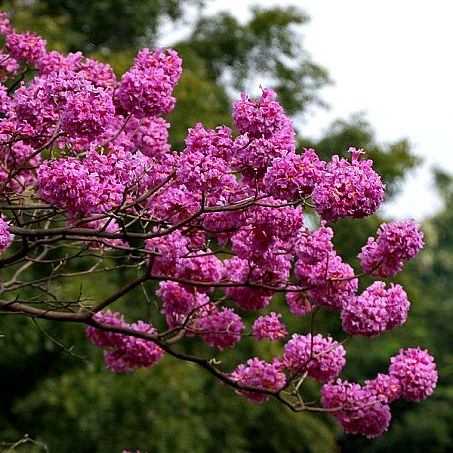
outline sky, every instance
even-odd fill
[[[316,109],[301,125],[300,130],[308,136],[321,136],[323,131],[335,118],[347,118],[354,113],[363,111],[377,132],[378,140],[383,143],[406,138],[412,143],[414,152],[424,158],[425,162],[421,169],[408,176],[401,195],[386,207],[386,213],[393,216],[421,219],[434,213],[442,205],[432,183],[431,169],[434,165],[453,173],[453,60],[452,56],[453,30],[452,24],[453,0],[350,0],[254,0],[211,0],[206,11],[210,13],[226,10],[246,20],[251,6],[295,5],[302,8],[311,18],[310,23],[302,28],[304,44],[314,61],[327,68],[335,85],[321,90],[321,96],[330,106],[329,110]]]

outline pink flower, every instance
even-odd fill
[[[248,360],[246,365],[241,363],[230,376],[231,379],[242,385],[277,391],[281,389],[285,385],[286,379],[285,374],[278,369],[274,364],[267,363],[257,358],[253,358]],[[237,389],[237,393],[254,402],[261,403],[266,401],[270,398],[268,394],[245,390]]]
[[[264,177],[263,181],[266,192],[280,199],[292,201],[311,195],[314,188],[322,179],[326,162],[320,160],[313,149],[307,149],[302,156],[294,153],[289,153],[273,160],[272,164],[268,169]]]
[[[284,113],[283,107],[275,100],[277,94],[269,89],[265,88],[260,99],[257,103],[249,98],[245,93],[241,93],[241,99],[233,103],[233,121],[240,134],[248,133],[251,138],[269,138],[277,132],[287,127],[290,121]]]
[[[135,60],[135,65],[123,75],[116,94],[119,105],[127,112],[134,114],[138,119],[147,116],[154,116],[168,113],[174,108],[175,100],[171,95],[173,89],[179,79],[181,72],[181,60],[176,52],[171,49],[167,50],[168,55],[160,49],[152,51],[148,49],[144,49],[140,51]]]
[[[306,371],[310,377],[319,381],[328,381],[338,376],[346,362],[344,357],[346,352],[342,345],[333,340],[329,337],[324,337],[319,334],[313,337],[313,341],[310,333],[304,336],[296,334],[295,333],[285,346],[283,355],[281,361],[282,366],[290,370],[294,374],[302,374]]]
[[[14,237],[9,231],[9,222],[6,222],[1,216],[0,218],[0,253],[3,253],[5,250],[11,243]]]
[[[28,32],[22,33],[17,33],[13,31],[13,32],[7,35],[6,38],[5,48],[12,57],[18,60],[23,60],[31,64],[36,64],[45,53],[46,41],[36,34]]]
[[[328,409],[343,409],[332,412],[332,414],[339,422],[346,433],[357,434],[361,434],[369,438],[373,438],[378,436],[388,430],[391,417],[390,408],[388,405],[382,402],[372,393],[362,388],[358,384],[350,383],[346,381],[337,380],[337,383],[332,383],[324,384],[321,390],[321,402],[323,406]]]
[[[365,390],[369,392],[378,398],[381,402],[386,403],[391,403],[397,399],[401,396],[401,387],[400,383],[398,379],[392,376],[380,373],[379,373],[375,379],[365,381]]]
[[[283,316],[272,311],[269,315],[265,316],[261,316],[254,322],[252,330],[254,335],[257,340],[261,340],[265,338],[268,338],[272,340],[275,340],[283,338],[288,335],[286,327],[279,319]]]
[[[151,341],[123,334],[112,332],[107,332],[90,325],[87,329],[87,337],[96,345],[103,348],[107,348],[104,352],[104,356],[107,367],[113,372],[124,373],[133,371],[135,368],[152,366],[162,358],[164,351]],[[131,324],[126,323],[122,315],[108,310],[104,313],[97,313],[94,318],[97,321],[102,323],[120,328],[128,328],[138,332],[142,332],[153,335],[158,331],[151,325],[142,321]]]
[[[326,171],[321,181],[315,187],[312,198],[316,210],[323,220],[335,221],[339,218],[344,217],[360,218],[374,213],[382,202],[384,198],[384,186],[379,175],[372,168],[373,161],[369,160],[360,160],[359,156],[363,151],[350,148],[352,155],[352,162],[335,155],[326,167]]]
[[[401,286],[392,284],[387,291],[385,282],[375,282],[359,296],[351,299],[343,308],[341,315],[344,331],[353,335],[374,336],[403,324],[406,320],[410,305],[405,292]]]
[[[243,329],[243,323],[239,315],[236,314],[233,309],[228,308],[224,308],[220,310],[215,309],[200,318],[196,326],[196,328],[204,341],[211,346],[221,350],[235,346],[241,339],[241,332]]]
[[[420,401],[425,399],[433,393],[437,383],[438,376],[434,359],[427,351],[419,348],[409,348],[405,350],[401,348],[398,355],[391,358],[391,364],[389,368],[389,375],[398,380],[401,386],[401,397],[409,401]]]
[[[392,277],[401,271],[405,261],[410,260],[418,254],[424,245],[423,240],[423,232],[420,231],[420,225],[412,220],[402,222],[384,223],[379,228],[377,234],[377,240],[369,237],[367,245],[363,246],[361,252],[358,257],[365,272],[384,277]]]

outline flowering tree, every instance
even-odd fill
[[[193,362],[251,401],[261,403],[273,398],[294,411],[330,412],[347,432],[373,437],[387,430],[391,417],[389,404],[398,398],[419,402],[432,394],[437,382],[436,365],[427,351],[417,348],[402,349],[391,359],[388,371],[360,384],[337,379],[346,363],[344,343],[349,336],[373,337],[404,324],[410,304],[402,286],[378,280],[395,276],[423,247],[423,235],[415,221],[384,223],[358,254],[363,271],[358,273],[338,255],[333,245],[333,231],[327,224],[343,217],[362,218],[375,212],[384,199],[384,185],[361,149],[350,148],[350,160],[336,156],[326,163],[311,148],[297,154],[293,126],[272,91],[266,88],[257,102],[244,94],[232,106],[236,133],[224,125],[208,131],[200,123],[188,131],[185,150],[174,152],[168,142],[168,124],[162,117],[176,106],[172,92],[181,74],[181,60],[174,50],[140,50],[131,68],[118,81],[110,66],[84,57],[80,52],[66,55],[46,50],[46,41],[32,33],[17,33],[2,13],[0,27],[5,43],[0,59],[0,129],[1,185],[0,252],[4,278],[0,285],[0,310],[38,318],[86,325],[88,340],[103,350],[106,365],[112,372],[125,373],[140,367],[150,367],[167,354],[179,360]],[[215,351],[234,347],[241,341],[283,341],[279,356],[251,359],[228,371],[213,357],[185,353],[179,345],[198,337]],[[104,300],[91,302],[83,294],[67,299],[58,282],[133,268],[138,275]],[[136,287],[154,288],[162,318],[155,326],[141,320],[129,324],[113,306]],[[337,340],[316,332],[316,315],[321,309],[339,312],[345,336]],[[291,315],[310,317],[310,331],[289,334],[278,294],[283,294]],[[319,404],[304,401],[303,383],[308,379],[321,383]],[[303,216],[319,215],[320,227],[310,230]],[[378,279],[361,292],[358,285],[364,276]],[[256,319],[249,324],[245,311],[256,312]],[[270,304],[273,312],[259,313]]]

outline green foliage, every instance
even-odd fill
[[[159,26],[163,20],[180,20],[184,11],[184,4],[202,5],[202,0],[191,0],[184,2],[176,0],[115,0],[80,1],[76,0],[49,0],[29,1],[25,0],[11,1],[5,2],[10,11],[30,14],[33,22],[45,21],[50,27],[53,23],[58,27],[64,24],[65,35],[64,40],[66,49],[72,51],[82,50],[87,53],[101,47],[106,52],[123,50],[138,46],[141,38],[146,35],[148,39],[154,39],[158,31]],[[29,28],[38,31],[35,26]]]
[[[318,89],[330,82],[326,70],[312,61],[303,46],[303,38],[298,28],[308,22],[308,17],[299,9],[292,7],[276,7],[268,9],[255,8],[248,22],[242,23],[235,17],[227,12],[211,17],[201,17],[195,25],[191,36],[184,44],[204,60],[209,78],[220,83],[225,82],[225,77],[232,81],[230,85],[238,90],[242,90],[245,82],[256,79],[256,73],[267,82],[267,86],[276,90],[279,94],[279,99],[289,114],[298,114],[303,112],[314,103],[322,103],[317,93]]]

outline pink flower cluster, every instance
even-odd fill
[[[289,370],[294,374],[301,375],[307,372],[307,375],[318,381],[328,381],[338,376],[346,362],[345,358],[346,352],[343,346],[329,337],[324,337],[320,334],[316,335],[312,338],[311,334],[303,335],[294,334],[285,346],[283,355],[280,362],[283,367]]]
[[[384,186],[379,175],[372,168],[372,161],[359,159],[360,154],[365,151],[349,148],[352,155],[352,162],[336,156],[326,166],[326,171],[320,183],[315,186],[312,198],[317,212],[323,220],[334,221],[342,217],[360,218],[374,213],[384,199]]]
[[[382,401],[375,395],[371,392],[357,384],[339,380],[335,383],[329,383],[324,385],[321,390],[321,402],[324,407],[328,409],[338,409],[333,412],[334,417],[338,420],[345,432],[353,434],[361,434],[369,438],[373,438],[378,436],[388,430],[391,418],[391,414],[389,405]]]
[[[321,403],[325,408],[334,409],[333,414],[340,423],[345,432],[364,435],[370,438],[377,437],[388,429],[391,417],[389,404],[401,397],[409,401],[421,401],[432,394],[436,385],[438,377],[434,360],[427,352],[417,348],[410,348],[406,350],[401,349],[399,355],[392,357],[388,375],[379,373],[375,379],[365,381],[365,385],[363,387],[358,384],[340,380],[335,383],[324,384],[321,391]]]
[[[178,81],[181,74],[181,60],[175,51],[168,49],[168,56],[160,48],[153,51],[148,49],[144,49],[140,51],[135,60],[135,65],[122,76],[116,95],[119,106],[127,112],[132,114],[139,118],[169,113],[174,108],[176,100],[171,95],[173,89]]]
[[[381,373],[378,373],[377,377],[371,380],[365,380],[365,390],[366,390],[378,398],[382,402],[387,403],[391,403],[400,397],[401,397],[401,385],[399,380],[393,376]]]
[[[8,246],[9,246],[12,241],[14,237],[9,231],[9,225],[7,221],[5,221],[1,216],[0,218],[0,253],[3,253]]]
[[[274,159],[295,151],[294,133],[290,119],[286,116],[282,107],[275,99],[277,95],[272,90],[264,89],[261,97],[258,102],[253,101],[245,94],[241,94],[241,99],[233,104],[233,122],[241,135],[234,141],[232,156],[232,166],[244,172],[245,181],[253,184],[257,177],[262,178]]]
[[[0,52],[0,190],[3,202],[37,201],[51,205],[42,215],[53,217],[49,229],[62,226],[69,231],[60,241],[80,239],[81,248],[104,249],[92,253],[147,265],[145,277],[159,282],[156,294],[162,316],[160,338],[171,339],[163,348],[195,336],[209,346],[221,350],[235,347],[240,341],[281,340],[291,334],[280,355],[267,361],[254,357],[230,373],[219,370],[221,378],[236,387],[238,394],[261,403],[295,380],[313,379],[324,383],[321,403],[332,411],[346,431],[374,437],[387,429],[390,419],[389,404],[399,396],[416,402],[432,394],[438,378],[434,361],[425,350],[407,349],[392,359],[389,372],[359,385],[336,379],[346,363],[344,346],[329,336],[288,332],[291,322],[278,307],[284,296],[292,315],[315,314],[324,307],[339,310],[344,330],[351,335],[374,336],[405,323],[410,305],[402,286],[376,281],[357,296],[360,275],[335,251],[332,229],[326,224],[344,217],[360,218],[374,213],[383,200],[385,188],[371,161],[360,156],[364,151],[350,148],[351,160],[336,155],[327,163],[311,148],[298,153],[293,125],[273,91],[265,87],[257,101],[244,94],[233,105],[234,131],[225,126],[209,129],[199,122],[188,131],[184,150],[173,151],[169,142],[169,123],[161,117],[176,106],[173,91],[182,73],[182,61],[173,49],[140,50],[131,68],[118,80],[110,65],[84,57],[81,52],[66,54],[46,49],[46,41],[32,33],[16,33],[5,14],[0,12],[0,32],[6,45]],[[154,365],[164,353],[154,342],[133,335],[157,335],[157,329],[142,320],[129,325],[118,312],[96,313],[86,335],[103,350],[107,366],[117,373]],[[383,224],[358,255],[364,272],[375,276],[392,277],[423,248],[423,235],[414,221]],[[34,227],[0,219],[0,253],[11,243],[10,226]],[[320,219],[320,227],[311,231],[306,224],[314,219],[304,208],[313,206]],[[243,310],[259,311],[270,305],[270,314],[243,315]]]
[[[307,294],[317,303],[335,309],[342,309],[355,294],[358,288],[358,281],[351,266],[343,262],[340,256],[333,252],[328,252],[324,259],[315,264],[311,265],[301,259],[297,261],[295,269],[296,276],[300,281],[303,286],[307,288]]]
[[[235,371],[230,374],[231,379],[241,385],[254,387],[260,389],[265,389],[274,391],[278,391],[285,385],[286,381],[285,375],[276,365],[265,362],[257,358],[253,358],[248,360],[246,364],[239,364]],[[266,401],[269,399],[269,395],[265,393],[261,393],[250,390],[242,390],[238,389],[237,393],[254,402],[261,403]]]
[[[285,324],[279,320],[283,316],[279,313],[272,312],[266,316],[259,316],[252,326],[253,334],[257,340],[261,340],[267,338],[272,340],[276,340],[281,339],[287,336],[288,334]]]
[[[241,332],[244,326],[241,317],[230,308],[222,308],[221,310],[215,309],[207,313],[199,319],[196,327],[198,332],[206,343],[211,346],[221,350],[235,346],[241,339]]]
[[[364,271],[382,277],[393,277],[402,269],[404,262],[409,260],[418,254],[423,246],[423,234],[420,230],[420,226],[412,220],[402,222],[384,223],[379,228],[377,235],[377,239],[370,237],[358,256]]]
[[[317,184],[320,183],[324,174],[325,162],[321,161],[313,149],[306,149],[303,156],[292,152],[274,160],[265,175],[263,181],[265,189],[268,193],[279,199],[291,201],[310,196]]]
[[[125,373],[133,371],[135,368],[152,366],[162,358],[164,351],[151,341],[119,333],[105,331],[95,327],[89,326],[87,329],[87,335],[93,344],[105,349],[104,354],[105,361],[108,368],[117,373]],[[147,323],[140,321],[130,324],[125,322],[123,316],[119,313],[115,313],[108,310],[104,313],[97,313],[93,318],[96,322],[111,326],[118,328],[124,328],[143,333],[153,335],[158,332],[153,326]]]
[[[24,61],[31,64],[36,64],[46,51],[46,41],[36,34],[28,32],[22,33],[17,33],[13,31],[6,34],[6,40],[5,47],[9,54],[15,59]]]
[[[385,283],[376,281],[359,296],[351,299],[343,308],[341,316],[344,331],[352,335],[375,336],[385,331],[392,329],[401,325],[406,321],[410,305],[405,292],[401,286],[392,284],[387,290]]]
[[[233,103],[233,121],[240,134],[247,134],[252,138],[261,138],[259,137],[269,138],[276,133],[284,129],[288,126],[289,119],[285,114],[283,108],[276,100],[276,93],[269,89],[264,89],[261,97],[257,103],[249,98],[245,93],[241,93],[241,99]]]
[[[54,160],[46,160],[39,166],[38,171],[39,196],[44,200],[60,208],[65,209],[74,217],[97,213],[102,213],[110,210],[124,201],[125,190],[133,188],[139,183],[141,177],[146,173],[149,163],[141,153],[131,154],[118,149],[107,155],[100,154],[96,151],[90,151],[82,161],[74,157],[70,157]]]
[[[391,358],[391,364],[389,370],[389,375],[399,380],[401,388],[401,396],[408,401],[420,401],[426,398],[432,394],[437,384],[438,376],[434,359],[427,351],[419,348],[410,348],[405,350],[401,349],[398,355]]]

